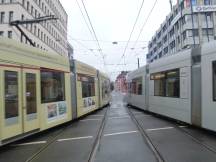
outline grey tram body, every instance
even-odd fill
[[[216,41],[212,41],[214,42],[207,43],[202,46],[202,48],[188,49],[171,56],[165,57],[129,73],[127,77],[127,81],[129,89],[126,98],[128,104],[147,111],[162,115],[168,117],[210,130],[216,131],[216,99],[214,95],[216,87],[214,81],[213,74],[214,76],[213,62],[216,61]],[[177,68],[179,72],[179,96],[175,97],[159,96],[155,95],[155,81],[151,79],[151,75],[172,70]],[[138,77],[142,77],[142,95],[138,95],[132,94],[131,89],[132,80]]]

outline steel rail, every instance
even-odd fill
[[[134,122],[141,134],[143,138],[146,142],[149,147],[155,156],[158,162],[165,162],[165,161],[160,153],[157,149],[155,145],[153,143],[151,139],[148,135],[147,133],[142,127],[139,122],[136,118],[134,114],[131,111],[129,107],[126,108],[128,108],[128,112],[131,118]]]
[[[95,161],[95,157],[97,152],[100,145],[101,139],[103,135],[104,129],[107,119],[107,114],[108,110],[110,107],[111,106],[107,106],[106,111],[103,118],[99,129],[93,145],[93,147],[89,155],[88,162],[93,162]]]

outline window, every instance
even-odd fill
[[[44,69],[41,72],[41,102],[44,103],[54,102],[63,101],[65,100],[65,80],[64,73],[62,72],[55,72]]]
[[[37,10],[35,8],[35,18],[37,18]]]
[[[21,20],[24,20],[24,15],[22,14],[21,16]]]
[[[8,31],[8,38],[10,38],[11,40],[12,36],[12,31]]]
[[[183,39],[184,41],[187,37],[187,34],[185,30],[183,33]]]
[[[5,100],[5,117],[6,119],[16,117],[18,116],[18,109],[19,105],[18,98],[18,73],[13,71],[5,71]]]
[[[163,49],[163,53],[166,54],[168,53],[168,47],[166,47]]]
[[[37,103],[36,86],[36,74],[28,73],[26,75],[26,98],[27,110],[27,114],[33,114],[37,112],[37,105],[36,101]]]
[[[108,80],[104,80],[102,84],[102,97],[103,99],[109,97],[110,91],[110,81]]]
[[[179,98],[180,96],[180,85],[179,69],[174,69],[176,70],[171,70],[164,72],[157,73],[153,74],[151,74],[151,80],[154,80],[154,96],[170,97],[174,97]]]
[[[163,41],[165,44],[167,41],[167,36],[168,35],[164,36]]]
[[[210,3],[211,5],[210,0],[204,0],[204,5],[210,5]]]
[[[5,21],[5,12],[1,12],[0,23],[4,23]]]
[[[163,73],[159,73],[153,74],[151,76],[151,80],[154,80],[154,96],[165,96],[165,73],[161,72]]]
[[[13,17],[14,13],[15,12],[11,11],[9,13],[9,22],[13,21]]]
[[[2,31],[0,31],[0,36],[3,36],[4,34],[4,32]]]
[[[166,97],[179,97],[180,93],[178,92],[180,92],[179,87],[180,82],[179,81],[179,70],[171,70],[173,71],[168,71],[166,74]]]
[[[132,87],[131,86],[132,90],[131,92],[133,93],[131,94],[142,95],[142,77],[138,77],[140,78],[136,78],[132,80],[132,85],[131,83]]]
[[[213,101],[216,101],[216,61],[214,61],[213,64]]]
[[[202,28],[202,35],[205,36],[213,36],[213,29],[204,28],[203,30]]]
[[[34,10],[33,6],[31,6],[31,13],[33,16],[33,10]]]
[[[30,4],[28,0],[27,2],[27,10],[28,12],[30,8]]]
[[[84,98],[91,97],[95,96],[95,84],[94,77],[86,76],[87,75],[78,74],[78,81],[81,81],[82,91],[82,97]]]

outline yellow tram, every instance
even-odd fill
[[[67,57],[61,56],[55,53],[49,53],[5,38],[1,38],[0,41],[0,146],[16,140],[55,126],[68,122],[75,118],[80,117],[97,109],[105,105],[106,104],[100,104],[102,99],[101,86],[99,86],[100,78],[100,72],[86,64],[76,61],[74,64],[75,68],[71,70],[71,62]]]

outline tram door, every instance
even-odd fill
[[[22,97],[20,91],[21,93],[21,69],[19,68],[15,68],[11,67],[8,65],[4,66],[6,67],[1,67],[1,72],[0,70],[1,78],[0,76],[1,86],[1,106],[0,108],[1,112],[0,114],[1,118],[1,122],[2,132],[1,130],[2,139],[9,139],[22,133],[23,132],[22,123],[22,103],[21,101]]]
[[[39,114],[38,110],[39,102],[39,90],[40,92],[39,85],[39,71],[33,70],[23,70],[22,73],[23,95],[22,99],[23,101],[23,129],[24,133],[39,129]]]

